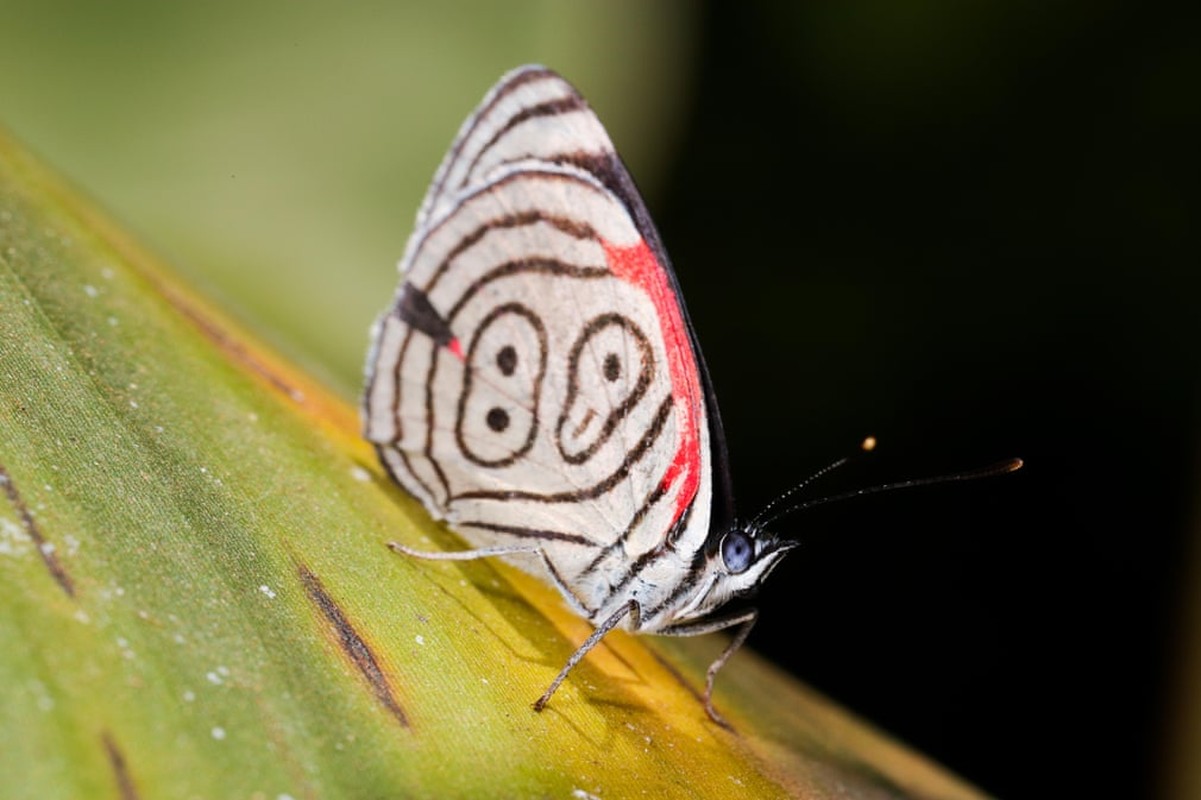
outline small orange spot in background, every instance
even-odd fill
[[[873,436],[868,436],[863,441],[861,445],[862,450],[866,452],[873,451],[877,444],[877,439]]]

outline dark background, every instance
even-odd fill
[[[1136,3],[982,4],[968,13],[896,11],[743,2],[709,4],[700,33],[695,96],[666,192],[653,210],[675,264],[715,382],[728,436],[740,509],[745,516],[874,433],[881,451],[824,480],[806,496],[1024,458],[1026,469],[1001,478],[881,495],[803,512],[773,526],[806,544],[777,570],[760,595],[761,618],[749,644],[816,687],[991,792],[1008,797],[1139,797],[1155,793],[1170,715],[1195,507],[1198,377],[1198,198],[1199,28]]]

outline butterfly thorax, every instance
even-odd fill
[[[752,593],[767,576],[786,552],[796,546],[796,542],[779,539],[767,532],[750,526],[737,526],[711,532],[701,547],[690,552],[675,545],[666,545],[661,552],[645,555],[644,560],[654,560],[653,565],[639,571],[631,579],[615,584],[607,582],[579,584],[579,588],[588,588],[601,602],[587,610],[591,621],[595,622],[605,619],[633,599],[639,604],[640,616],[636,623],[636,630],[654,632],[703,620],[717,615],[728,602]],[[623,627],[635,629],[635,620],[627,620]]]

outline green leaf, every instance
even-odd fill
[[[590,628],[564,609],[553,589],[502,565],[403,560],[384,547],[390,538],[425,547],[454,547],[454,539],[387,479],[360,437],[355,412],[247,337],[178,283],[13,142],[0,137],[0,676],[0,774],[9,797],[317,797],[646,796],[977,797],[970,787],[878,734],[745,651],[723,672],[716,700],[734,730],[710,723],[696,694],[721,639],[656,642],[616,632],[582,662],[541,715],[529,708]]]

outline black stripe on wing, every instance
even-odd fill
[[[489,531],[524,539],[533,539],[562,542],[586,546],[594,548],[600,546],[597,542],[580,534],[521,526],[468,520],[470,521],[456,521],[453,525],[457,528],[466,527]]]
[[[602,565],[616,550],[623,550],[625,544],[638,526],[656,504],[666,496],[667,488],[661,480],[655,485],[625,528],[612,543],[608,545],[580,572],[578,577],[588,576]]]
[[[552,258],[536,257],[517,259],[501,263],[468,285],[448,313],[447,317],[452,323],[459,313],[470,300],[492,282],[524,273],[550,275],[579,279],[599,279],[611,276],[608,266],[598,267],[588,267],[571,264]]]
[[[581,240],[597,241],[598,237],[594,229],[585,223],[578,220],[553,215],[537,210],[528,210],[523,212],[490,219],[462,237],[442,261],[425,287],[426,291],[432,291],[457,257],[475,245],[489,233],[495,230],[517,228],[540,223],[545,223],[568,235]],[[498,186],[502,186],[517,175],[508,177],[489,186],[485,191],[495,191]]]
[[[473,158],[467,169],[466,173],[458,188],[467,186],[479,163],[498,142],[523,123],[532,119],[547,118],[589,109],[580,94],[576,93],[558,99],[523,108],[507,120]],[[541,153],[530,153],[499,163],[498,166],[532,158],[539,161],[548,161],[552,163],[562,163],[563,159],[561,154]]]

